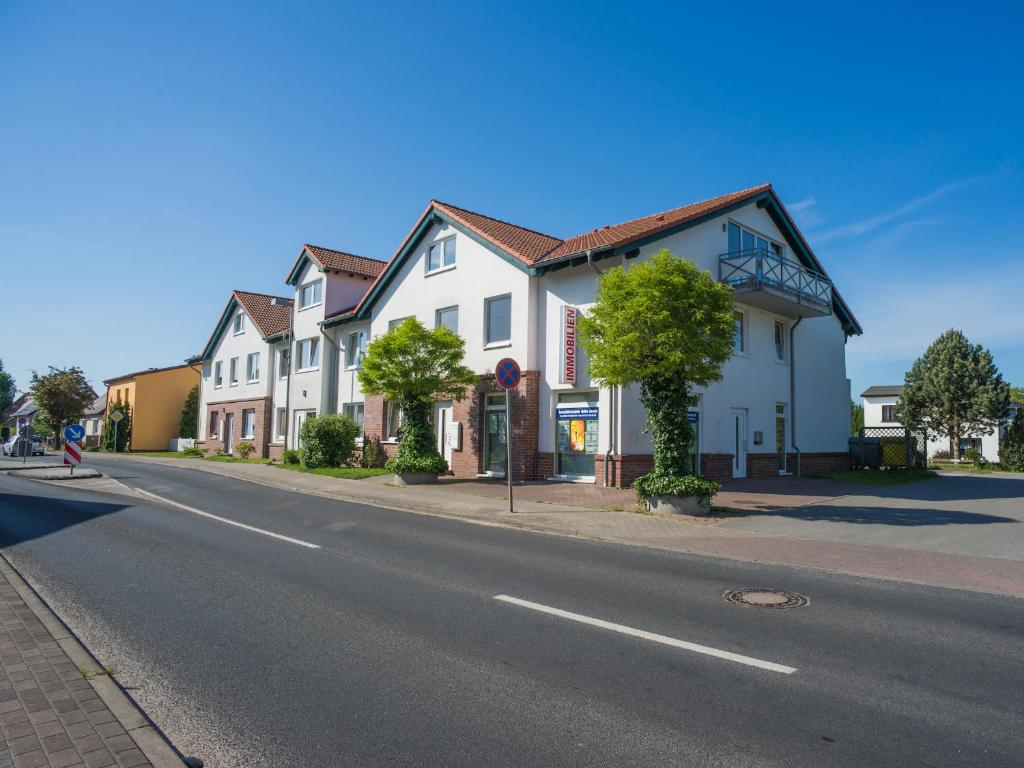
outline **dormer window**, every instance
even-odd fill
[[[428,249],[427,260],[427,272],[430,273],[454,267],[456,262],[456,241],[453,236],[444,240],[437,242],[431,244]]]
[[[238,312],[234,318],[233,331],[234,335],[239,335],[245,332],[245,312]]]
[[[299,303],[299,308],[304,309],[318,305],[322,302],[322,296],[323,282],[321,278],[317,280],[303,285],[300,290]]]

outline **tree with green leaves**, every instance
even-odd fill
[[[41,376],[33,370],[30,390],[38,407],[46,413],[50,425],[56,434],[57,445],[61,443],[63,429],[69,424],[79,422],[87,409],[96,398],[96,394],[88,383],[81,369],[74,367],[63,369],[51,367],[50,373]]]
[[[199,406],[199,385],[197,384],[190,391],[184,404],[179,423],[178,438],[193,439],[197,438]]]
[[[1010,398],[1011,402],[1024,405],[1024,387],[1013,386],[1010,390]]]
[[[999,461],[1002,468],[1013,471],[1024,472],[1024,409],[1019,409],[1013,421],[1008,425],[1000,441],[999,456]]]
[[[2,360],[0,360],[0,412],[4,411],[14,402],[17,392],[14,377],[8,372],[4,368]]]
[[[991,353],[980,345],[972,344],[961,331],[951,329],[940,335],[914,363],[906,375],[903,389],[896,406],[896,414],[899,421],[908,426],[925,428],[930,436],[948,436],[951,457],[960,458],[960,444],[965,437],[992,434],[1007,411],[1010,400],[1010,388],[996,367]]]
[[[399,325],[370,343],[358,375],[364,394],[382,395],[389,401],[399,403],[402,413],[402,425],[397,454],[387,461],[386,469],[397,474],[442,474],[448,471],[447,463],[437,450],[435,436],[431,424],[431,407],[436,400],[462,400],[467,387],[477,382],[477,375],[462,363],[466,345],[462,338],[444,326],[429,330],[417,318],[408,318]]]
[[[103,448],[108,451],[121,452],[126,450],[130,442],[132,417],[130,403],[122,403],[120,396],[114,403],[108,405],[102,439]],[[115,424],[111,416],[116,411],[121,411],[123,418]]]
[[[654,469],[634,482],[634,487],[641,498],[656,496],[695,496],[709,498],[717,491],[717,484],[692,476],[689,462],[695,435],[687,417],[688,407],[697,404],[694,388],[711,384],[721,378],[721,368],[734,352],[734,308],[731,288],[688,261],[663,250],[645,262],[609,270],[599,278],[595,305],[577,322],[581,345],[588,356],[590,376],[605,386],[626,386],[639,383],[641,400],[647,410],[647,429],[652,435]]]
[[[863,405],[855,401],[851,401],[851,436],[857,436],[860,434],[860,430],[864,427],[864,409]]]

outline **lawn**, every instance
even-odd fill
[[[183,453],[175,451],[126,451],[124,455],[146,457],[169,458],[191,458],[183,454]],[[102,453],[110,453],[109,451],[105,451]]]
[[[258,458],[253,457],[245,458],[236,456],[218,455],[215,454],[202,457],[202,460],[232,463],[271,464],[272,459]],[[179,458],[182,455],[178,454]]]
[[[997,463],[988,463],[984,465],[976,465],[966,461],[959,463],[943,460],[933,460],[930,464],[931,468],[936,469],[949,470],[973,473],[981,473],[1011,471],[1002,469],[1001,465]]]
[[[817,474],[812,476],[844,483],[872,485],[898,485],[939,478],[937,474],[930,470],[913,470],[909,472],[904,470],[882,470],[864,469],[862,470],[849,470],[825,474]]]
[[[378,468],[346,467],[320,468],[307,468],[299,464],[274,464],[279,468],[287,470],[320,475],[344,479],[363,479],[376,476],[392,474],[386,470]]]

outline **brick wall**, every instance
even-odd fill
[[[641,454],[639,455],[611,455],[610,460],[610,465],[608,473],[608,485],[611,487],[630,488],[637,478],[649,472],[653,467],[653,455]],[[595,457],[595,471],[596,485],[605,486],[605,455],[599,452]]]
[[[203,436],[202,448],[208,453],[224,450],[225,440],[224,428],[225,424],[225,416],[229,413],[233,414],[233,437],[232,442],[235,447],[243,439],[249,439],[255,446],[254,457],[269,458],[268,449],[272,427],[272,417],[273,411],[271,397],[246,399],[208,404],[206,423],[208,429],[211,414],[217,412],[218,434],[214,436],[208,434]],[[242,438],[243,421],[242,412],[247,409],[255,409],[253,438]]]
[[[822,473],[828,473],[848,470],[850,466],[850,457],[848,451],[831,453],[802,453],[800,461],[802,475]],[[796,453],[791,453],[788,458],[790,471],[796,472]]]
[[[733,454],[712,454],[706,453],[701,455],[701,473],[703,477],[720,482],[732,479],[732,470]]]
[[[748,453],[747,458],[747,477],[767,477],[778,476],[779,468],[779,462],[777,453],[772,452],[770,453]]]

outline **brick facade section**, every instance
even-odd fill
[[[732,472],[733,454],[714,454],[706,453],[701,455],[701,472],[702,476],[708,479],[720,482],[726,481],[732,479]]]
[[[224,435],[225,416],[229,413],[233,414],[233,433],[232,444],[237,447],[238,442],[244,439],[251,441],[256,446],[252,456],[259,458],[270,458],[269,446],[273,422],[273,409],[271,397],[264,397],[222,402],[208,404],[206,419],[207,430],[209,429],[210,415],[216,411],[218,423],[218,435],[207,435],[201,445],[207,453],[214,453],[218,450],[223,451],[225,446]],[[255,409],[253,438],[242,438],[243,421],[242,412],[248,409]]]
[[[851,465],[849,452],[824,453],[801,453],[800,466],[802,475],[838,472],[850,469]],[[796,472],[796,454],[789,454],[789,470]]]

